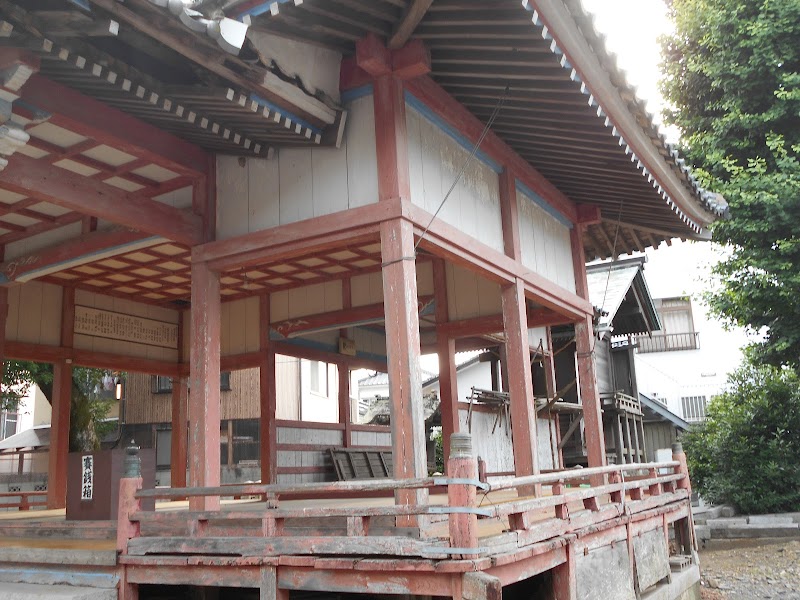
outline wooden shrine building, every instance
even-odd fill
[[[120,599],[147,598],[153,585],[255,588],[266,599],[302,592],[406,594],[483,600],[528,581],[546,598],[627,598],[659,584],[675,598],[697,588],[685,459],[678,448],[672,463],[606,465],[601,402],[596,386],[593,321],[585,268],[587,258],[618,256],[679,238],[708,239],[708,226],[726,211],[724,199],[700,189],[674,149],[665,144],[577,0],[230,0],[0,0],[0,319],[0,355],[54,364],[47,506],[54,511],[66,505],[71,372],[76,365],[171,377],[172,488],[142,489],[134,468],[121,482],[118,521],[22,521],[0,527],[0,536],[34,539],[55,527],[81,550],[2,555],[0,582],[40,568],[44,580],[118,589]],[[338,368],[340,426],[329,445],[349,446],[357,429],[349,418],[349,370],[364,367],[389,373],[393,480],[292,484],[279,482],[278,444],[292,451],[276,421],[275,355],[321,360]],[[511,415],[513,475],[479,482],[473,453],[459,426],[454,353],[500,345]],[[572,325],[588,470],[541,473],[535,395],[555,395],[549,327]],[[220,372],[258,367],[261,483],[220,488]],[[447,475],[427,478],[419,356],[438,353]],[[533,389],[532,350],[545,355],[546,391]]]

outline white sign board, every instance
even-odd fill
[[[92,500],[93,496],[93,456],[89,455],[82,456],[82,473],[81,496],[81,501]]]

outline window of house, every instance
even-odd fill
[[[17,432],[18,418],[18,414],[13,412],[3,412],[0,418],[0,439],[4,439],[13,435]]]
[[[157,375],[152,377],[152,392],[155,394],[166,394],[172,392],[172,377]],[[222,372],[220,375],[220,391],[231,391],[231,372]]]
[[[157,375],[152,378],[152,389],[153,393],[158,394],[166,394],[172,392],[172,378],[167,376],[163,376]]]
[[[171,463],[171,442],[172,430],[158,430],[156,433],[156,466],[159,468],[169,467]]]
[[[318,395],[328,396],[328,364],[320,361],[310,361],[310,390]]]
[[[705,395],[698,395],[696,396],[687,396],[681,398],[684,419],[688,421],[700,421],[705,419],[706,413],[706,406],[707,400]]]

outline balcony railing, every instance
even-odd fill
[[[668,352],[670,351],[693,350],[699,348],[699,332],[690,332],[686,333],[662,334],[654,334],[651,336],[636,336],[637,352],[642,353]]]

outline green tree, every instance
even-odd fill
[[[89,451],[99,449],[101,440],[115,425],[104,420],[111,406],[111,402],[102,399],[99,392],[105,371],[98,369],[79,367],[74,367],[72,371],[72,387],[71,392],[69,445],[70,451]],[[2,395],[2,409],[15,408],[31,387],[36,384],[50,402],[53,390],[53,368],[51,364],[28,361],[12,361],[4,361],[3,370]]]
[[[712,311],[727,322],[763,333],[763,340],[757,344],[755,356],[764,364],[800,366],[800,239],[800,6],[800,0],[673,0],[671,10],[676,32],[665,40],[662,91],[673,108],[666,113],[666,121],[681,128],[683,150],[703,186],[723,194],[731,206],[731,218],[714,225],[713,238],[730,249],[730,256],[714,269],[719,285],[708,297]]]
[[[708,421],[691,429],[683,438],[693,484],[707,501],[731,503],[744,513],[768,513],[800,510],[800,377],[791,369],[754,364],[750,361],[729,377],[729,391],[712,399],[708,407]]]

